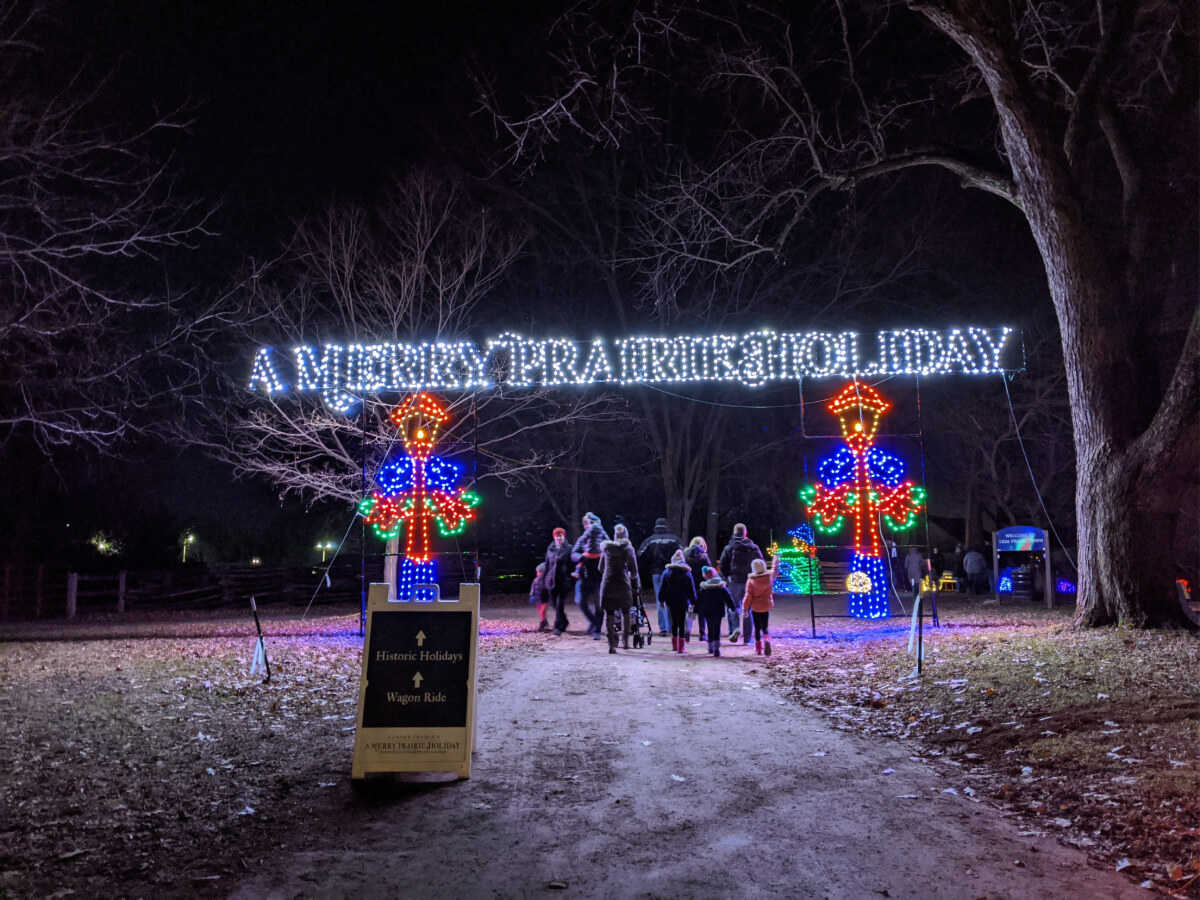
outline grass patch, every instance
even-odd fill
[[[923,677],[911,679],[915,660],[904,652],[908,634],[855,622],[822,627],[818,641],[800,633],[780,642],[766,672],[788,695],[831,716],[845,728],[912,741],[924,756],[975,792],[1017,810],[1031,829],[1069,841],[1110,865],[1127,859],[1126,874],[1186,897],[1199,895],[1200,841],[1200,641],[1185,632],[1077,631],[1069,629],[1069,612],[1007,607],[982,608],[941,600],[941,628],[927,630]]]

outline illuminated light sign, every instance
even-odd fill
[[[447,342],[300,345],[285,351],[258,347],[251,364],[250,389],[273,394],[290,391],[319,392],[328,406],[345,412],[366,394],[430,390],[463,391],[499,385],[514,387],[662,384],[737,383],[750,387],[809,378],[996,373],[1019,368],[1010,327],[986,328],[973,326],[940,331],[918,328],[882,331],[869,336],[853,332],[777,332],[766,330],[739,335],[720,334],[696,337],[636,337],[613,340],[530,339],[509,332],[479,344],[469,341]]]

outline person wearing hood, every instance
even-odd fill
[[[703,570],[713,564],[707,553],[707,545],[705,539],[699,535],[692,538],[685,551],[685,558],[692,572],[694,584],[699,588],[704,579]],[[696,617],[699,629],[699,640],[703,642],[706,638],[706,620],[697,613]],[[685,632],[690,639],[691,622],[689,617]]]
[[[600,640],[603,615],[598,606],[593,611],[593,603],[599,589],[601,580],[599,566],[603,545],[609,538],[602,526],[599,516],[591,512],[586,512],[582,518],[583,532],[572,547],[571,559],[582,566],[579,602],[581,610],[589,622],[588,633],[592,634],[595,640]]]
[[[743,611],[751,616],[753,623],[756,654],[771,656],[771,646],[768,628],[769,611],[773,606],[772,586],[774,573],[769,570],[762,559],[754,559],[752,565],[752,570],[747,580],[743,602]]]
[[[736,523],[733,528],[733,535],[721,555],[719,564],[722,575],[726,578],[730,592],[736,604],[740,607],[745,593],[747,580],[752,570],[752,563],[754,559],[763,560],[763,552],[747,535],[744,523]],[[738,614],[734,612],[729,616],[729,636],[731,641],[737,642],[739,634]],[[740,631],[744,638],[743,643],[749,644],[750,638],[750,623],[747,619],[741,626]]]
[[[690,567],[687,563],[682,549],[677,549],[664,570],[659,598],[667,605],[670,615],[672,638],[672,650],[681,653],[685,652],[685,626],[688,608],[696,600],[696,590]]]
[[[601,610],[607,621],[607,634],[610,653],[617,653],[618,633],[623,630],[623,649],[630,650],[630,637],[632,630],[631,606],[635,605],[634,592],[638,583],[638,571],[635,553],[629,541],[626,527],[621,523],[614,527],[613,539],[604,542],[600,562],[601,582],[599,591]]]
[[[559,636],[566,631],[569,623],[566,614],[566,601],[574,587],[570,575],[573,565],[571,559],[571,547],[566,542],[566,533],[563,527],[555,527],[552,533],[552,540],[546,551],[544,560],[546,565],[545,583],[550,595],[550,600],[555,609],[554,633]]]
[[[705,566],[702,571],[702,579],[695,604],[696,613],[702,631],[707,627],[707,643],[709,655],[720,658],[720,636],[721,622],[728,610],[736,611],[736,607],[728,589],[718,572],[710,566]]]
[[[539,623],[538,632],[551,631],[545,615],[549,605],[549,594],[546,584],[546,577],[547,565],[543,561],[535,567],[535,576],[531,585],[530,594],[530,604],[536,604],[539,617]]]
[[[637,553],[642,572],[650,574],[654,592],[657,616],[660,636],[665,636],[670,628],[669,612],[665,602],[660,599],[660,591],[665,567],[677,550],[681,549],[681,543],[678,537],[671,533],[666,518],[657,518],[652,535],[645,539],[639,547]]]

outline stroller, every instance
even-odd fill
[[[635,604],[630,610],[630,614],[633,618],[631,631],[633,647],[637,649],[650,645],[653,635],[653,630],[642,600],[640,591],[634,591],[634,598]]]

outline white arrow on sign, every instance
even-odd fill
[[[413,677],[414,687],[419,688],[422,681],[423,677],[418,671]]]
[[[416,636],[416,639],[419,647],[422,646],[424,641],[426,637],[423,632],[424,631],[419,631]]]

